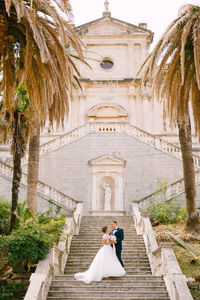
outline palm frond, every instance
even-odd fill
[[[140,85],[140,89],[146,82],[148,79],[149,84],[157,98],[164,103],[165,118],[169,117],[171,126],[176,125],[177,119],[183,123],[184,115],[188,109],[190,100],[192,104],[193,113],[196,132],[200,135],[200,101],[198,100],[200,88],[200,48],[199,44],[200,36],[200,6],[192,5],[185,5],[181,11],[180,16],[172,22],[158,42],[155,48],[144,63],[137,75],[138,76],[142,74],[142,79]]]
[[[194,250],[188,246],[180,239],[176,237],[172,234],[169,232],[167,232],[168,235],[173,242],[180,247],[184,248],[186,250],[193,256],[195,260],[198,260],[198,257]]]

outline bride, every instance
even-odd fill
[[[102,228],[102,232],[104,233],[103,238],[102,240],[104,245],[98,252],[92,262],[88,270],[84,272],[78,273],[75,274],[75,279],[81,281],[82,281],[87,284],[88,284],[93,281],[99,281],[104,277],[108,277],[113,276],[117,277],[125,275],[125,270],[121,265],[116,255],[115,251],[115,247],[110,245],[115,243],[115,242],[109,235],[109,228],[106,226]]]

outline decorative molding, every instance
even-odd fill
[[[93,118],[114,118],[127,117],[128,115],[127,111],[121,106],[115,103],[111,102],[108,103],[106,102],[98,104],[97,104],[88,110],[88,117]]]

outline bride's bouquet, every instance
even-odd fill
[[[109,240],[113,242],[116,242],[116,236],[114,235],[110,235],[110,236]]]

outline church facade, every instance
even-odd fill
[[[64,128],[57,131],[45,130],[41,135],[41,147],[48,150],[43,151],[40,160],[39,180],[77,201],[84,201],[84,215],[118,215],[131,214],[132,201],[139,200],[147,196],[156,190],[161,182],[173,183],[183,177],[182,168],[182,161],[175,156],[170,154],[166,147],[159,147],[162,143],[160,137],[170,141],[177,138],[175,133],[170,131],[168,126],[163,124],[162,104],[152,98],[151,92],[146,86],[139,94],[133,80],[138,80],[137,73],[149,53],[149,49],[153,39],[153,33],[148,29],[146,22],[135,25],[113,18],[108,8],[108,2],[105,0],[105,10],[101,18],[82,25],[75,28],[85,46],[85,56],[90,67],[84,64],[79,63],[80,77],[82,88],[75,91],[74,96],[70,104],[70,112]],[[1,195],[10,198],[10,182],[3,177],[0,188]],[[47,204],[38,197],[40,211],[47,209]],[[26,192],[21,186],[20,199],[24,201]],[[23,171],[27,172],[27,164],[23,165]],[[53,147],[55,143],[60,146]]]
[[[83,137],[48,155],[41,158],[40,163],[40,179],[66,193],[75,199],[84,202],[85,214],[100,215],[121,215],[131,213],[131,201],[140,199],[153,192],[164,178],[169,182],[182,177],[182,169],[180,161],[151,147],[132,137],[130,133],[131,127],[146,131],[152,135],[167,135],[162,118],[162,105],[156,101],[152,104],[151,91],[145,87],[140,94],[136,89],[132,80],[137,80],[137,73],[149,53],[149,49],[153,39],[153,33],[147,28],[147,24],[143,23],[135,25],[113,18],[106,5],[101,18],[82,25],[75,28],[85,46],[85,56],[90,67],[84,64],[79,65],[82,89],[76,90],[71,104],[69,117],[65,129],[71,131],[88,126],[88,133]]]

